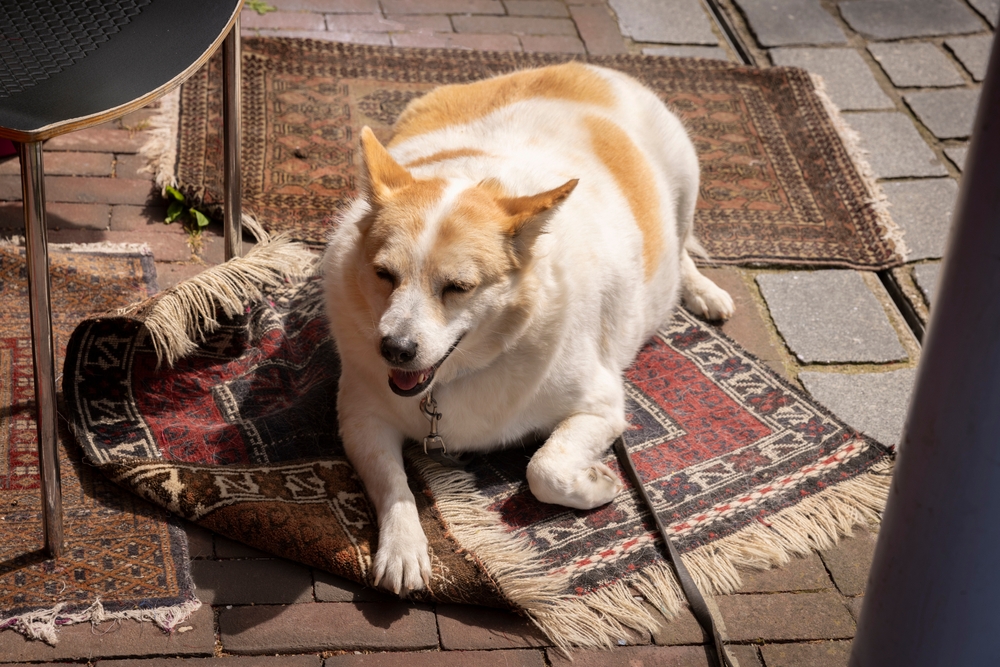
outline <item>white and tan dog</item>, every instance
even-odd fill
[[[400,116],[387,150],[367,127],[361,131],[361,144],[367,184],[334,231],[324,261],[327,312],[342,363],[338,402],[341,439],[376,509],[381,533],[373,567],[374,582],[397,592],[422,588],[431,576],[428,546],[404,472],[402,449],[406,437],[420,441],[429,431],[418,397],[432,390],[442,417],[438,426],[450,452],[483,451],[515,443],[531,433],[549,436],[527,465],[529,489],[540,501],[585,509],[608,503],[622,489],[618,477],[599,460],[625,427],[623,373],[645,341],[669,319],[680,294],[693,312],[713,320],[730,317],[734,305],[728,294],[698,272],[688,253],[698,248],[691,231],[700,173],[695,152],[680,122],[649,89],[619,72],[573,63],[437,89],[411,103]]]

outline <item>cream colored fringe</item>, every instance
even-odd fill
[[[48,249],[79,253],[92,253],[112,255],[127,254],[137,254],[151,257],[152,251],[146,243],[114,243],[106,242],[80,243],[54,243],[48,244]],[[0,240],[0,247],[25,247],[25,236],[18,235]]]
[[[89,621],[94,626],[109,621],[120,622],[124,620],[133,620],[141,622],[152,622],[165,631],[172,632],[202,606],[201,602],[195,599],[176,606],[150,609],[137,609],[114,612],[106,612],[98,598],[90,607],[79,612],[66,614],[60,612],[67,605],[63,603],[50,609],[24,614],[13,618],[0,619],[0,628],[14,630],[33,640],[41,640],[53,646],[59,641],[57,631],[60,627]]]
[[[570,575],[548,576],[528,540],[510,533],[487,507],[489,501],[477,493],[471,473],[442,467],[419,454],[410,458],[431,487],[444,522],[460,546],[475,555],[507,599],[526,613],[564,653],[569,647],[610,647],[626,636],[626,628],[655,631],[660,623],[632,592],[637,591],[668,620],[677,614],[685,602],[671,565],[663,561],[643,570],[640,574],[584,596],[566,594]],[[887,497],[893,462],[879,462],[869,472],[824,490],[770,517],[767,524],[759,523],[682,556],[696,583],[707,594],[728,594],[743,586],[738,568],[765,569],[787,563],[791,557],[831,546],[858,525],[877,525]]]
[[[894,244],[897,253],[904,259],[910,253],[903,238],[904,232],[891,217],[888,208],[890,204],[877,181],[876,176],[867,158],[869,152],[861,147],[861,140],[859,135],[844,119],[839,109],[827,93],[824,78],[815,74],[810,74],[815,91],[857,170],[868,193],[868,204],[872,207],[882,233],[882,237]]]
[[[143,324],[149,334],[159,361],[167,360],[168,366],[194,351],[199,341],[219,327],[217,315],[220,311],[229,317],[242,313],[250,302],[261,299],[264,289],[302,280],[314,270],[318,258],[305,245],[292,241],[284,234],[271,239],[251,216],[243,216],[243,225],[259,237],[260,242],[244,256],[207,269],[194,277],[166,290],[148,301],[117,310],[116,315],[128,316],[145,310]]]
[[[164,194],[167,186],[177,187],[176,173],[177,145],[180,105],[180,85],[160,99],[160,111],[150,119],[150,127],[147,131],[147,140],[138,152],[147,159],[147,164],[140,171],[154,174],[156,184]]]

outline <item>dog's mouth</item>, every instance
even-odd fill
[[[389,368],[388,375],[388,382],[391,390],[399,396],[408,397],[419,395],[429,387],[433,381],[436,371],[450,355],[461,341],[464,334],[455,341],[442,358],[429,368],[415,371],[409,371],[397,368]]]

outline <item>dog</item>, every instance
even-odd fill
[[[338,401],[340,438],[377,512],[380,539],[372,565],[373,583],[402,594],[428,586],[431,569],[428,546],[405,475],[402,452],[405,438],[420,441],[431,432],[421,399],[431,393],[440,419],[432,423],[450,453],[480,452],[517,443],[534,434],[548,437],[526,465],[530,490],[539,501],[587,510],[610,502],[623,487],[617,475],[599,460],[626,425],[623,374],[645,342],[668,321],[680,297],[695,314],[711,320],[727,319],[734,311],[731,296],[698,271],[690,255],[701,252],[692,229],[700,173],[695,150],[679,119],[646,87],[622,73],[578,62],[517,72],[469,84],[442,86],[411,102],[400,115],[385,146],[367,126],[359,133],[364,184],[332,233],[323,261],[326,312],[342,365]]]

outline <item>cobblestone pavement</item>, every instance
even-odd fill
[[[883,284],[897,284],[918,320],[927,321],[976,103],[1000,6],[999,0],[717,0],[757,66],[797,64],[825,76],[828,92],[860,137],[912,251],[909,264],[884,276],[858,271],[792,271],[725,268],[707,272],[736,298],[737,314],[723,330],[852,424],[888,443],[897,442],[921,347]],[[173,637],[134,623],[99,628],[67,626],[57,647],[28,642],[12,632],[0,633],[0,663],[66,662],[111,667],[165,667],[175,665],[291,666],[404,665],[560,665],[566,662],[529,623],[513,615],[475,607],[411,605],[190,527],[193,574],[204,606]],[[243,34],[306,37],[374,44],[602,54],[640,53],[739,59],[701,0],[272,0],[276,12],[243,12]],[[151,111],[147,108],[113,123],[50,140],[44,149],[51,242],[146,242],[153,248],[161,288],[172,285],[222,260],[221,230],[213,224],[195,255],[178,225],[163,225],[164,208],[137,154]],[[797,560],[778,570],[747,574],[742,591],[716,600],[742,666],[845,666],[864,592],[875,535],[861,531],[835,548]],[[627,645],[610,652],[576,652],[576,665],[706,665],[702,634],[689,613],[652,634],[623,638]],[[0,161],[0,232],[21,229],[20,189],[16,160]]]

